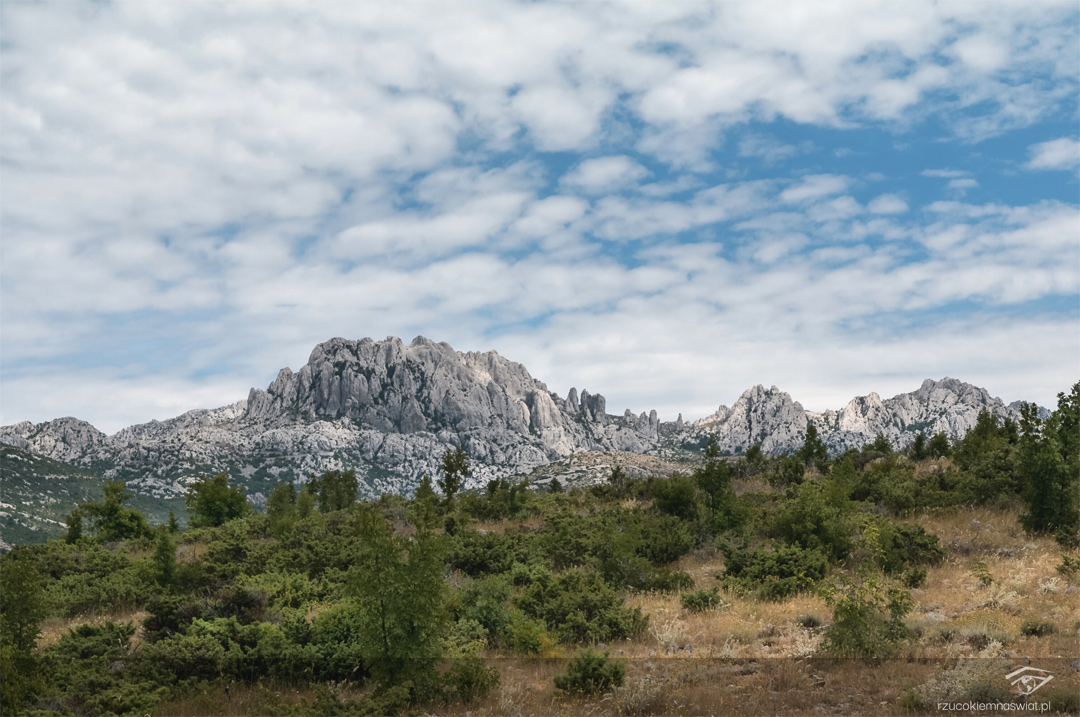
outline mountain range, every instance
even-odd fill
[[[0,511],[5,540],[16,528],[53,531],[78,497],[71,488],[119,476],[146,505],[175,505],[188,483],[202,473],[226,472],[260,503],[275,482],[335,469],[356,469],[365,495],[411,492],[422,475],[436,475],[441,454],[450,446],[464,446],[473,468],[468,485],[480,485],[495,477],[522,474],[579,452],[604,451],[645,454],[671,459],[693,458],[708,434],[715,434],[721,449],[734,455],[759,442],[766,453],[781,454],[801,447],[811,422],[833,453],[863,445],[882,433],[900,448],[921,432],[963,436],[983,409],[1001,417],[1016,417],[1018,404],[1007,405],[981,388],[950,378],[926,381],[915,391],[883,400],[875,393],[851,399],[841,410],[808,412],[786,392],[758,385],[745,391],[734,404],[697,421],[660,422],[655,411],[609,415],[603,395],[571,389],[565,397],[553,393],[522,365],[493,352],[462,352],[419,336],[408,345],[392,336],[383,341],[334,339],[315,346],[307,363],[296,373],[285,367],[265,390],[252,388],[247,399],[216,409],[190,411],[175,418],[130,426],[110,436],[71,416],[37,424],[22,422],[0,428],[3,499]]]

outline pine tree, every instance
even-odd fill
[[[364,507],[356,515],[356,529],[359,540],[359,553],[351,573],[350,588],[356,600],[357,618],[360,623],[361,650],[367,667],[378,682],[385,686],[411,683],[414,698],[422,699],[430,694],[436,683],[436,667],[442,655],[442,642],[446,629],[444,565],[441,545],[436,536],[423,527],[410,538],[394,537],[384,519],[375,510]]]
[[[465,451],[460,447],[455,450],[448,449],[443,455],[441,463],[442,478],[437,481],[439,487],[449,501],[453,499],[454,495],[460,491],[464,485],[464,480],[468,476],[470,469]]]

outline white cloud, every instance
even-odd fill
[[[821,174],[808,176],[796,185],[788,188],[781,193],[780,198],[783,202],[793,203],[805,201],[843,192],[847,189],[849,182],[848,178],[836,175]]]
[[[970,172],[961,170],[943,169],[928,169],[921,172],[922,176],[938,178],[960,178],[969,176]]]
[[[85,11],[67,3],[5,6],[0,144],[4,233],[0,266],[4,421],[74,413],[111,427],[235,399],[330,336],[432,335],[462,348],[497,348],[553,382],[583,380],[628,405],[704,412],[751,382],[779,383],[812,396],[850,396],[852,375],[872,390],[945,372],[985,380],[992,390],[1057,391],[1067,358],[1077,356],[1076,326],[1053,317],[1003,321],[992,307],[1076,293],[1075,211],[1051,203],[1021,207],[938,201],[909,216],[902,187],[881,186],[864,209],[847,167],[813,166],[748,184],[743,170],[809,153],[811,148],[770,126],[871,127],[901,134],[928,117],[950,138],[980,139],[1075,106],[1075,4],[798,3],[617,3],[321,4],[299,10],[288,4],[113,3]],[[991,307],[985,317],[965,315],[910,336],[884,327],[966,299]],[[1030,169],[1076,167],[1075,137],[1031,146]],[[1051,331],[1038,356],[1002,358],[999,371],[987,359],[986,346],[1033,344],[1031,326]],[[958,193],[976,184],[968,171],[929,169]],[[699,384],[702,366],[719,358],[726,368]],[[846,332],[862,321],[864,336]]]
[[[1080,141],[1070,138],[1062,138],[1054,140],[1035,144],[1028,147],[1029,160],[1025,167],[1029,169],[1074,170],[1080,165]]]
[[[600,194],[620,190],[639,183],[651,173],[646,168],[631,158],[624,156],[612,156],[585,160],[562,178],[561,183],[565,186],[592,194]]]
[[[866,208],[872,213],[877,214],[897,214],[907,212],[909,208],[906,202],[901,198],[894,194],[882,194],[870,201]]]
[[[948,181],[947,189],[963,193],[970,189],[976,188],[980,185],[975,179],[969,178],[959,178]]]

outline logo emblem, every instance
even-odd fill
[[[1010,680],[1010,684],[1022,695],[1030,695],[1054,678],[1052,673],[1046,670],[1025,666],[1006,675],[1006,679]]]

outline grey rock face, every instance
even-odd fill
[[[524,472],[582,451],[616,451],[674,456],[697,450],[705,435],[715,432],[722,450],[738,453],[759,442],[766,453],[776,454],[798,450],[812,421],[833,453],[863,445],[881,433],[902,448],[920,431],[959,437],[974,425],[980,409],[1016,419],[1016,411],[981,389],[953,379],[926,380],[917,391],[883,400],[876,394],[855,398],[838,411],[810,412],[776,387],[747,389],[734,404],[694,423],[661,423],[655,411],[608,415],[604,396],[571,388],[565,399],[553,394],[521,365],[492,352],[462,353],[419,336],[409,346],[394,337],[382,341],[333,339],[315,347],[307,363],[297,373],[285,367],[265,390],[251,389],[247,399],[213,410],[194,410],[172,419],[131,426],[109,437],[83,421],[68,417],[36,425],[25,422],[0,428],[0,441],[28,451],[98,471],[106,478],[123,477],[137,490],[159,496],[177,496],[197,474],[224,471],[261,492],[279,478],[300,478],[327,470],[354,469],[363,477],[366,493],[411,492],[421,475],[436,475],[442,453],[451,446],[463,446],[471,459],[470,485],[479,485],[492,478]]]
[[[954,439],[961,437],[974,426],[981,411],[985,410],[1001,418],[1018,418],[1018,411],[989,395],[987,390],[950,378],[939,381],[925,380],[918,390],[883,400],[876,393],[854,398],[840,411],[810,412],[774,386],[767,390],[760,385],[745,391],[732,408],[721,406],[717,412],[692,424],[698,433],[716,433],[721,449],[736,452],[760,441],[764,452],[773,454],[796,451],[804,442],[807,422],[812,422],[832,453],[839,453],[851,448],[858,448],[873,440],[879,434],[884,434],[898,449],[909,445],[919,431],[931,435],[942,432]]]
[[[108,464],[105,477],[122,476],[147,492],[177,495],[198,473],[222,470],[265,481],[351,467],[366,478],[369,492],[409,492],[422,474],[435,475],[442,454],[448,447],[462,445],[472,461],[471,485],[480,484],[493,477],[519,473],[583,450],[646,451],[656,443],[659,423],[654,412],[640,418],[607,416],[605,397],[582,390],[580,403],[575,389],[563,400],[521,366],[494,353],[458,353],[446,344],[419,337],[407,346],[395,337],[383,341],[334,339],[314,347],[307,364],[296,372],[283,368],[266,390],[252,389],[247,400],[217,409],[191,411],[173,419],[131,426],[110,437],[77,419],[61,419],[36,426],[26,423],[0,428],[0,440],[24,449],[76,464]]]

